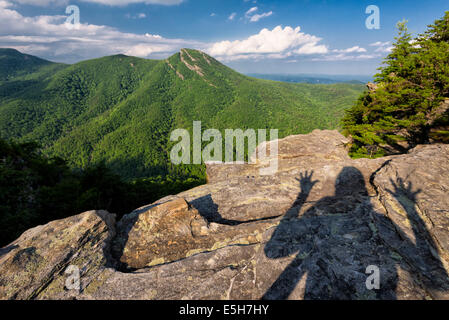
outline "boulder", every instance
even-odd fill
[[[38,227],[25,232],[19,239],[0,251],[0,298],[9,299],[447,299],[449,290],[448,272],[449,258],[449,145],[425,145],[416,147],[407,154],[376,159],[349,159],[346,148],[347,139],[336,131],[315,131],[307,135],[290,136],[279,140],[278,169],[273,175],[261,175],[260,169],[269,165],[270,157],[243,165],[207,165],[208,184],[160,200],[136,210],[114,223],[113,215],[102,211],[93,211]],[[67,269],[71,266],[78,268],[80,275],[80,290],[67,288]],[[273,142],[260,145],[268,150],[274,146]]]
[[[64,293],[64,298],[71,299],[71,294],[66,287],[67,277],[64,272],[71,266],[75,266],[83,276],[83,285],[87,286],[96,279],[100,269],[107,265],[110,260],[109,249],[112,240],[115,235],[115,216],[105,211],[90,211],[82,214],[61,220],[51,222],[44,226],[39,226],[23,233],[21,237],[0,251],[0,299],[26,299],[55,298],[54,294]]]

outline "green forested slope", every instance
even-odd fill
[[[50,221],[63,218],[86,211],[94,209],[103,209],[117,214],[118,218],[134,209],[157,200],[169,194],[175,194],[203,183],[203,181],[192,179],[168,179],[164,181],[145,180],[126,182],[103,164],[88,167],[83,170],[70,170],[63,159],[45,157],[40,154],[38,145],[34,143],[8,143],[0,139],[0,248],[15,239],[24,231],[39,224],[44,224]]]
[[[350,106],[363,89],[363,85],[351,84],[317,85],[283,83],[246,77],[228,68],[212,58],[196,50],[184,49],[166,60],[154,61],[120,55],[91,60],[68,66],[58,66],[60,70],[27,85],[24,89],[13,87],[14,78],[0,87],[0,138],[24,141],[38,141],[43,147],[44,153],[66,159],[71,167],[81,168],[104,161],[115,172],[128,179],[171,175],[180,176],[203,176],[204,172],[201,166],[172,167],[168,159],[171,143],[169,142],[170,132],[177,128],[191,129],[193,121],[202,121],[204,128],[254,128],[277,128],[281,137],[291,134],[305,133],[317,128],[337,128],[346,107]]]
[[[22,78],[33,74],[34,78],[47,72],[53,70],[64,65],[55,63],[33,56],[21,53],[14,49],[4,48],[0,48],[0,85],[7,81],[18,78]]]
[[[196,165],[172,166],[168,157],[173,142],[169,141],[171,131],[178,128],[192,129],[193,121],[201,120],[203,129],[212,128],[222,129],[277,128],[281,137],[291,134],[308,132],[316,128],[336,128],[345,110],[363,90],[363,86],[347,84],[323,85],[291,84],[257,79],[244,76],[226,67],[207,55],[195,50],[184,50],[163,61],[148,60],[120,55],[82,62],[72,65],[57,64],[22,54],[14,50],[0,50],[0,65],[15,62],[0,70],[0,187],[0,246],[5,245],[30,227],[91,209],[104,209],[121,215],[170,194],[175,194],[205,182],[204,166]]]

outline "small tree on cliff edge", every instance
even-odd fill
[[[416,145],[433,141],[442,142],[449,142],[449,105],[442,102],[449,97],[449,10],[443,18],[430,25],[425,33],[413,39],[407,29],[406,21],[397,23],[399,32],[391,52],[387,57],[375,78],[378,87],[363,94],[352,108],[347,111],[343,121],[344,133],[352,137],[351,156],[356,157],[375,157],[391,154],[404,152]]]

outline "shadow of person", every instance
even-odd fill
[[[15,249],[18,248],[18,245],[10,245],[3,248],[0,248],[0,257],[1,257],[6,254]]]
[[[417,197],[423,190],[419,189],[414,192],[412,182],[407,183],[399,177],[396,181],[389,179],[394,190],[386,189],[398,202],[404,210],[410,223],[411,235],[409,235],[396,225],[394,225],[400,237],[404,240],[398,249],[408,261],[408,263],[412,264],[418,269],[422,276],[421,280],[429,291],[437,297],[441,291],[449,291],[449,276],[446,272],[443,264],[437,250],[437,246],[422,217],[418,212]]]
[[[398,266],[412,274],[420,272],[427,276],[438,273],[440,281],[425,281],[424,285],[440,291],[447,282],[447,277],[439,257],[430,253],[435,251],[429,233],[419,215],[410,203],[406,206],[403,201],[398,200],[404,207],[410,220],[416,225],[413,230],[416,239],[416,243],[405,236],[398,238],[398,227],[387,217],[376,212],[371,205],[363,176],[357,168],[345,166],[336,179],[334,196],[324,198],[316,202],[307,202],[310,193],[316,183],[312,178],[313,172],[301,174],[299,180],[301,191],[296,200],[284,216],[263,250],[269,259],[280,259],[296,255],[263,296],[262,299],[288,299],[302,280],[306,282],[299,287],[304,290],[303,299],[331,300],[352,299],[397,299],[396,292],[398,282]],[[403,200],[403,194],[408,195],[409,202],[416,204],[416,192],[411,192],[411,185],[404,189],[404,183],[400,180],[397,184],[393,183],[394,191],[390,191],[394,196]],[[379,268],[379,285],[374,288],[368,286],[368,278],[367,269],[372,266]],[[414,261],[407,261],[401,257],[411,255]],[[382,237],[379,233],[384,233],[386,237]],[[399,244],[394,248],[393,243]]]
[[[242,221],[232,220],[227,219],[223,218],[219,212],[218,205],[213,201],[211,193],[207,195],[193,200],[189,203],[196,209],[197,209],[201,216],[209,223],[215,223],[225,225],[234,226],[242,223]]]
[[[260,218],[245,220],[237,220],[227,219],[223,217],[220,213],[218,205],[214,201],[211,194],[209,194],[198,198],[191,201],[190,202],[193,208],[197,209],[200,215],[206,220],[208,224],[213,223],[230,226],[235,226],[249,223],[277,218],[279,216],[271,217],[271,216]]]

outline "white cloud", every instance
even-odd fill
[[[256,22],[263,18],[271,16],[274,13],[271,11],[269,12],[260,14],[256,14],[251,17],[250,22]]]
[[[111,6],[125,6],[131,4],[142,3],[146,4],[167,5],[176,5],[181,3],[186,0],[79,0],[83,2],[94,3]],[[69,4],[69,0],[10,0],[13,2],[20,4],[24,4],[38,6],[48,6],[52,5],[61,6]]]
[[[111,27],[95,25],[85,23],[81,24],[78,29],[69,29],[66,24],[66,16],[44,16],[26,17],[6,5],[4,0],[0,4],[0,46],[14,48],[27,53],[58,61],[71,62],[114,54],[123,53],[143,57],[161,58],[180,50],[180,48],[187,47],[205,48],[204,43],[179,39],[167,39],[158,35],[125,33]]]
[[[329,52],[325,45],[318,45],[322,38],[300,32],[300,26],[294,29],[288,26],[284,28],[278,26],[272,30],[264,29],[258,33],[244,40],[228,41],[223,41],[215,43],[209,48],[208,52],[212,55],[224,58],[226,60],[231,60],[242,59],[246,56],[254,57],[254,55],[263,56],[270,58],[283,57],[294,54],[300,55],[307,54],[321,54]]]
[[[353,61],[366,60],[378,58],[381,56],[377,54],[370,54],[352,55],[348,55],[344,53],[338,53],[340,54],[336,54],[313,58],[312,61]]]
[[[234,20],[234,18],[235,18],[237,14],[236,13],[232,13],[228,18],[228,20]]]
[[[383,42],[379,41],[374,43],[369,44],[370,47],[376,47],[373,53],[369,53],[366,49],[359,46],[354,46],[350,48],[344,49],[337,49],[331,50],[332,54],[326,55],[327,56],[316,57],[311,60],[316,61],[358,61],[363,60],[376,59],[382,57],[382,53],[387,53],[391,52],[392,48],[390,45],[391,42]]]
[[[142,3],[146,4],[167,5],[177,5],[185,1],[186,0],[82,0],[80,1],[87,2],[96,3],[105,5],[114,6],[125,6],[129,4]]]
[[[248,10],[245,14],[245,16],[249,17],[250,15],[258,10],[258,7],[252,7],[252,8]]]
[[[272,11],[260,14],[255,14],[258,10],[258,6],[250,8],[245,14],[245,17],[251,22],[256,22],[263,18],[271,16],[273,13]]]
[[[126,33],[111,27],[84,23],[80,24],[79,28],[74,30],[67,27],[65,15],[26,17],[15,10],[12,3],[4,0],[0,0],[0,47],[11,47],[26,53],[37,55],[55,61],[72,62],[120,53],[147,58],[165,58],[185,47],[194,48],[205,51],[222,61],[276,59],[305,59],[317,61],[357,60],[372,59],[382,56],[379,50],[386,50],[391,47],[377,46],[376,51],[369,55],[365,49],[358,46],[345,49],[329,50],[319,37],[301,32],[300,26],[295,28],[278,26],[271,30],[265,28],[258,33],[243,39],[232,41],[223,41],[211,43],[181,39],[168,39],[159,35]],[[141,14],[140,18],[144,18],[146,14]],[[140,17],[137,15],[128,17]],[[237,17],[235,12],[233,18]]]
[[[69,1],[70,0],[10,0],[10,1],[18,4],[22,4],[38,6],[48,6],[52,5],[53,6],[57,6],[68,5]]]
[[[13,7],[15,6],[11,3],[7,1],[1,0],[0,1],[0,8],[4,8]]]
[[[377,41],[379,42],[371,43],[370,46],[379,47],[389,46],[390,45],[390,41],[385,42]]]
[[[131,19],[143,19],[147,17],[145,13],[139,13],[135,15],[130,15],[132,14],[128,13],[125,16],[126,18]]]
[[[375,50],[375,52],[386,53],[390,53],[393,49],[393,47],[391,46],[389,47],[380,47]]]
[[[340,49],[333,50],[333,52],[346,53],[363,53],[368,51],[364,48],[357,46],[355,46],[350,48],[344,49]]]
[[[324,45],[317,45],[317,43],[313,42],[311,42],[306,44],[294,52],[300,55],[322,54],[324,54],[328,53],[328,48]]]
[[[385,42],[378,41],[378,42],[372,43],[369,45],[373,47],[377,47],[378,48],[374,51],[376,52],[381,53],[389,53],[391,52],[393,48],[390,41]]]

